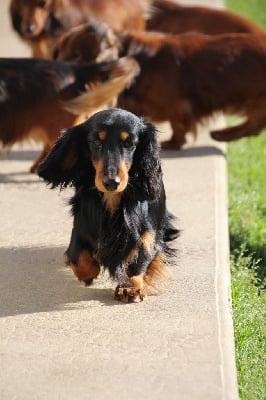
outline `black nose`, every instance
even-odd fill
[[[111,178],[105,177],[103,179],[103,184],[105,188],[109,191],[115,191],[119,185],[120,183],[120,179],[117,175],[115,178]]]
[[[29,33],[33,33],[34,32],[36,28],[35,24],[31,24],[27,26],[27,32]]]

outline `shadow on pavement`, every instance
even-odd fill
[[[91,287],[86,287],[75,278],[70,270],[64,266],[63,256],[65,248],[0,248],[0,258],[1,262],[0,271],[0,317],[12,316],[17,315],[80,308],[82,307],[88,309],[91,307],[107,305],[118,305],[114,298],[114,292],[112,287],[109,283],[102,288],[96,285]],[[101,282],[101,277],[97,280]]]
[[[37,174],[30,173],[29,171],[16,171],[18,172],[14,172],[0,173],[0,184],[36,184],[44,183],[42,179],[37,176]]]
[[[40,153],[41,150],[13,150],[12,149],[8,150],[0,151],[0,160],[17,161],[34,161]]]
[[[215,146],[194,146],[196,147],[184,148],[181,150],[162,150],[161,153],[161,158],[165,159],[176,158],[180,158],[199,157],[205,157],[221,155],[221,156],[226,157],[226,153],[222,150]]]
[[[173,158],[202,156],[217,155],[224,155],[225,157],[225,152],[220,149],[216,146],[208,145],[210,146],[202,145],[195,145],[195,146],[184,148],[180,150],[162,150],[160,155],[164,158]],[[17,161],[34,161],[40,153],[40,150],[12,150],[9,152],[0,152],[0,160]]]

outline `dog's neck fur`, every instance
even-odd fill
[[[121,200],[122,194],[123,193],[114,193],[116,194],[106,192],[103,196],[103,202],[105,206],[106,209],[110,211],[111,214],[115,214],[114,213],[117,209],[119,206]]]

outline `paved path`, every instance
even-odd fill
[[[136,305],[124,305],[113,301],[113,284],[103,275],[92,288],[84,288],[63,265],[63,254],[69,240],[72,221],[66,204],[71,191],[63,193],[48,190],[42,181],[27,172],[37,150],[32,146],[17,147],[11,152],[0,155],[0,366],[0,400],[20,399],[63,400],[132,400],[138,398],[145,400],[232,400],[237,398],[230,299],[230,280],[228,254],[226,173],[225,147],[210,140],[203,132],[198,141],[180,153],[172,152],[162,153],[165,183],[167,191],[168,207],[179,218],[178,225],[184,232],[176,244],[179,250],[179,257],[173,268],[172,284],[166,292]],[[27,50],[8,29],[8,20],[6,16],[7,0],[2,0],[0,20],[0,56],[28,55]]]

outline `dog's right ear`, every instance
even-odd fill
[[[62,136],[57,141],[45,159],[40,165],[37,172],[39,176],[52,185],[52,189],[59,186],[62,189],[72,185],[76,187],[84,181],[86,174],[86,181],[91,180],[94,172],[87,149],[86,140],[86,131],[83,123],[81,124],[62,131]]]

